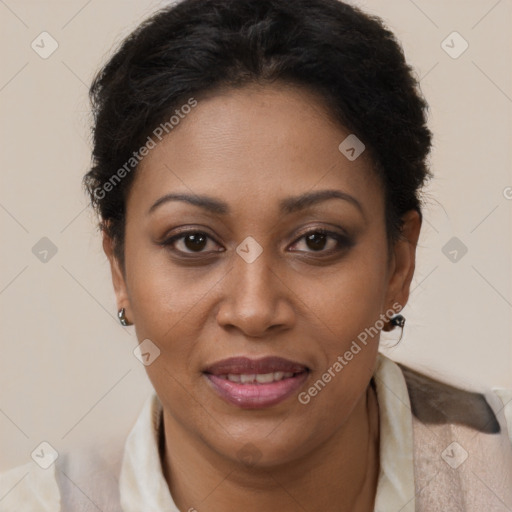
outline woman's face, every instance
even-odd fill
[[[414,267],[414,244],[397,242],[390,262],[387,257],[383,188],[371,169],[367,151],[351,160],[338,148],[350,133],[329,121],[320,100],[305,90],[274,85],[248,87],[203,99],[142,161],[128,196],[126,208],[125,278],[112,255],[110,241],[105,237],[105,249],[111,261],[118,304],[135,327],[139,342],[149,339],[161,352],[145,369],[163,405],[165,421],[206,448],[235,461],[248,452],[257,464],[270,465],[300,458],[327,440],[345,423],[366,390],[376,359],[379,337],[364,329],[381,328],[383,315],[395,304],[405,305]],[[419,234],[420,218],[411,212],[405,226],[415,243]],[[191,197],[191,201],[161,199],[170,193]],[[246,358],[217,365],[228,358]]]

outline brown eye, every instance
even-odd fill
[[[183,241],[186,248],[192,251],[201,251],[206,245],[207,237],[203,234],[200,233],[196,234],[189,234],[183,237]]]
[[[174,251],[184,253],[186,254],[208,252],[203,250],[208,246],[208,241],[212,239],[206,233],[199,231],[190,231],[186,232],[183,232],[173,236],[162,243],[163,246],[170,246]]]
[[[314,232],[305,236],[306,243],[308,247],[315,251],[319,251],[325,248],[325,246],[329,237],[326,234],[318,232]]]
[[[334,253],[345,247],[352,245],[352,241],[345,236],[338,233],[316,228],[316,230],[310,231],[297,240],[294,245],[298,245],[299,241],[304,240],[306,247],[311,250],[301,251],[299,252],[318,252],[324,254]]]

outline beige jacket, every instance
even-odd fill
[[[483,395],[462,390],[443,384],[395,363],[380,353],[374,375],[379,406],[380,436],[380,470],[374,512],[512,512],[512,392],[503,390]],[[178,512],[162,473],[159,453],[160,425],[162,406],[155,392],[148,398],[128,438],[117,445],[60,455],[53,465],[44,471],[32,461],[0,475],[0,512]]]

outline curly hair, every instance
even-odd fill
[[[99,227],[113,240],[115,254],[124,269],[125,200],[138,165],[132,156],[154,129],[194,96],[253,83],[265,84],[277,81],[308,88],[321,96],[325,101],[330,117],[363,141],[370,155],[374,169],[382,180],[385,200],[386,234],[390,243],[401,237],[401,215],[414,208],[421,214],[420,190],[431,175],[427,163],[432,135],[425,120],[428,108],[412,69],[406,62],[402,48],[381,20],[339,0],[184,0],[161,9],[145,20],[122,42],[116,52],[95,76],[89,92],[94,116],[92,166],[83,179],[83,184],[100,219]],[[130,160],[133,171],[123,173],[123,179],[111,186],[114,172]]]

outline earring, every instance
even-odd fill
[[[400,338],[398,339],[397,343],[399,343],[402,338],[404,329],[405,321],[406,320],[404,316],[400,314],[397,314],[390,318],[390,321],[384,326],[383,330],[388,332],[392,330],[397,326],[401,328]]]
[[[406,320],[404,316],[400,314],[397,314],[390,319],[391,324],[394,326],[398,326],[402,328],[403,328],[405,324],[405,320]]]
[[[126,326],[133,325],[127,321],[125,314],[125,308],[121,308],[118,312],[118,317],[121,324],[121,325]]]

